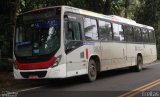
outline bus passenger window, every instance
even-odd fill
[[[101,20],[97,23],[99,23],[99,28],[100,38],[103,42],[104,41],[112,40],[112,32],[111,23],[109,22],[101,21]]]
[[[149,41],[148,35],[149,36],[147,29],[142,29],[142,34],[143,42],[148,43],[146,42],[150,42]]]
[[[132,26],[125,25],[124,28],[126,40],[128,42],[133,42],[134,40],[134,34],[132,30]]]
[[[154,31],[152,30],[147,31],[149,32],[149,42],[151,43],[155,43]]]
[[[117,41],[124,41],[124,37],[123,26],[119,24],[113,23],[113,30],[114,40]]]
[[[97,23],[95,19],[85,18],[84,19],[84,28],[85,36],[86,40],[98,40],[98,34],[97,27]]]
[[[135,38],[135,42],[142,42],[142,34],[140,28],[134,27]]]
[[[80,23],[76,22],[74,22],[72,23],[74,27],[73,28],[74,36],[75,40],[82,40],[81,34],[81,30]]]

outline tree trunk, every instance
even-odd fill
[[[107,15],[110,15],[111,13],[111,0],[106,0],[104,4],[104,8],[103,13]]]
[[[0,61],[1,59],[1,48],[0,50]]]
[[[125,18],[128,18],[128,12],[129,4],[129,0],[125,0]]]

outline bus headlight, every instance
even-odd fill
[[[59,55],[56,59],[56,60],[51,67],[52,68],[58,65],[62,57],[62,55]]]

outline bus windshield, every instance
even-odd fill
[[[53,52],[57,51],[59,49],[60,45],[60,19],[46,19],[44,20],[31,22],[25,23],[26,22],[18,24],[17,23],[15,38],[15,54],[20,57],[29,56],[35,56],[51,54]]]

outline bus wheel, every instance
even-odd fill
[[[92,59],[89,61],[88,68],[88,73],[87,78],[89,82],[92,82],[96,80],[97,74],[96,62]]]
[[[141,56],[137,56],[137,65],[129,68],[132,69],[130,70],[137,72],[138,72],[142,71],[143,65],[142,67],[143,63],[143,60]]]
[[[143,62],[143,60],[141,56],[138,56],[137,59],[137,64],[134,68],[134,71],[138,72],[142,71],[143,66],[142,68]]]

